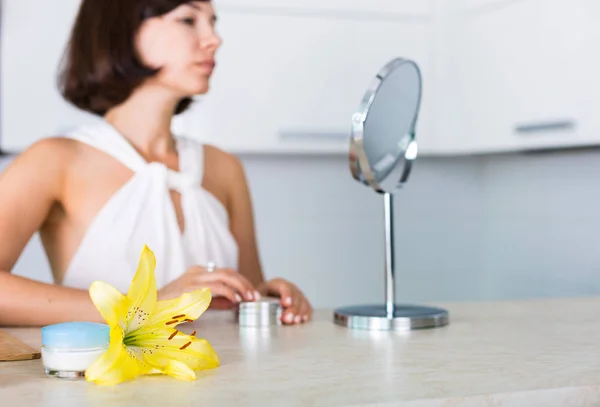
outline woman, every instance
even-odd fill
[[[83,0],[74,27],[60,78],[60,88],[64,98],[77,107],[102,117],[100,124],[81,127],[69,134],[36,142],[16,159],[0,177],[0,310],[0,325],[43,325],[71,320],[101,320],[86,291],[93,280],[102,280],[125,292],[133,277],[142,246],[146,243],[156,254],[159,298],[168,299],[201,287],[209,287],[214,296],[213,307],[229,307],[238,302],[256,300],[262,295],[279,296],[284,310],[282,321],[289,324],[306,322],[311,317],[311,305],[294,283],[278,278],[264,282],[256,246],[251,201],[243,169],[238,159],[216,148],[170,134],[172,115],[184,112],[191,102],[190,96],[207,92],[220,39],[215,32],[215,14],[210,1],[158,0]],[[37,230],[40,234],[57,285],[46,284],[11,275],[10,271],[27,242]]]

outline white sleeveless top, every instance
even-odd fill
[[[192,265],[206,266],[212,260],[217,266],[238,270],[238,247],[228,227],[228,214],[224,206],[211,194],[201,187],[204,166],[203,159],[203,144],[183,137],[175,137],[179,159],[179,172],[171,170],[161,163],[147,163],[127,140],[108,122],[103,121],[96,125],[81,127],[67,134],[67,138],[74,139],[93,147],[113,157],[132,170],[134,174],[105,204],[90,224],[64,276],[63,285],[87,290],[93,281],[101,280],[112,285],[120,291],[126,293],[135,274],[143,245],[147,244],[156,255],[156,280],[159,289],[180,276]],[[184,220],[184,233],[180,232],[175,209],[168,190],[177,190],[181,195],[181,203]]]

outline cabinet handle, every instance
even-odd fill
[[[279,132],[279,137],[283,139],[314,140],[339,140],[346,141],[350,139],[350,132],[326,131],[316,131],[288,130],[284,130]]]
[[[568,130],[572,130],[575,126],[575,122],[572,120],[564,120],[560,121],[552,121],[532,123],[528,123],[515,126],[515,132],[523,134],[536,133],[550,131]]]

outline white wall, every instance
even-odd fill
[[[600,229],[599,190],[596,185],[600,167],[600,151],[560,152],[547,155],[508,155],[420,159],[406,190],[397,195],[397,227],[398,290],[404,300],[421,302],[467,300],[483,300],[556,296],[583,296],[600,294],[600,255],[598,233]],[[244,160],[253,194],[261,253],[267,276],[281,275],[297,281],[318,307],[381,300],[383,291],[383,259],[382,212],[379,197],[350,178],[344,157],[294,157],[244,156]],[[37,241],[33,241],[16,266],[16,273],[43,280],[48,279],[47,264]]]

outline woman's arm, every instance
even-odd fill
[[[253,283],[262,294],[280,297],[283,308],[282,319],[284,323],[290,324],[306,322],[312,317],[312,306],[301,290],[295,284],[282,278],[276,278],[266,281],[263,274],[258,252],[254,222],[253,211],[249,189],[242,163],[236,157],[228,155],[230,172],[228,171],[230,178],[228,184],[230,188],[229,198],[230,228],[239,246],[239,267],[238,271]]]
[[[52,207],[60,202],[63,189],[63,180],[72,149],[69,141],[62,139],[49,139],[38,142],[16,158],[0,175],[0,325],[44,325],[71,320],[101,321],[101,317],[95,308],[87,292],[55,285],[43,283],[12,275],[10,271],[16,262],[25,246],[34,234],[44,223]]]
[[[228,197],[228,204],[230,216],[230,229],[239,247],[239,252],[238,271],[252,283],[254,287],[258,287],[265,282],[259,257],[255,229],[253,210],[250,193],[244,169],[242,164],[238,158],[227,154],[230,181],[227,183],[230,187]]]
[[[43,283],[13,275],[5,271],[0,271],[0,326],[40,326],[69,321],[80,321],[103,322],[103,320],[93,304],[87,291],[69,288],[57,285]]]

